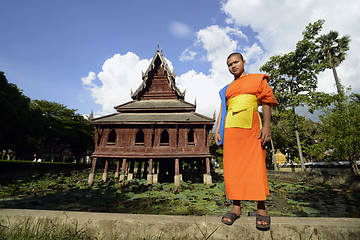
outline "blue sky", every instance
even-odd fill
[[[14,83],[31,99],[43,99],[60,103],[85,115],[93,111],[98,116],[114,112],[113,106],[130,101],[130,89],[135,90],[141,83],[141,70],[145,71],[157,48],[158,43],[169,63],[174,69],[178,86],[183,92],[186,88],[186,100],[193,103],[196,97],[198,112],[210,116],[219,108],[218,89],[232,80],[226,68],[225,61],[227,55],[233,51],[243,51],[248,62],[246,68],[248,72],[257,72],[259,67],[273,55],[293,50],[297,41],[301,39],[301,33],[309,22],[313,22],[321,18],[325,19],[324,33],[332,29],[351,36],[352,40],[348,57],[339,69],[339,75],[345,85],[351,85],[354,91],[360,91],[360,84],[356,80],[359,58],[357,53],[360,47],[358,28],[360,5],[357,1],[349,0],[339,3],[339,1],[311,0],[296,3],[283,0],[270,1],[262,0],[254,1],[248,0],[238,1],[234,0],[216,1],[210,0],[156,1],[116,1],[112,0],[102,1],[88,0],[64,1],[36,0],[32,1],[20,0],[3,0],[1,4],[2,12],[0,16],[0,71],[4,71],[9,82]],[[319,76],[319,89],[328,92],[335,92],[331,71],[327,71]],[[338,17],[333,19],[335,12]]]

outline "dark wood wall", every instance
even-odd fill
[[[113,157],[128,155],[150,155],[154,156],[159,155],[173,155],[175,158],[178,153],[182,156],[197,154],[209,154],[209,132],[211,131],[211,127],[204,124],[167,124],[161,125],[158,124],[154,125],[102,125],[101,128],[98,128],[95,134],[99,138],[98,142],[95,137],[97,143],[95,148],[94,157],[98,154],[109,154]],[[143,131],[139,135],[137,141],[136,138],[138,131]],[[163,132],[167,130],[167,134]]]

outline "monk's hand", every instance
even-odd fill
[[[215,139],[215,143],[216,143],[218,147],[219,145],[220,140],[221,142],[221,137],[219,133],[220,132],[215,131],[215,136],[214,134]]]
[[[261,137],[261,144],[264,150],[265,147],[265,144],[271,140],[271,131],[270,126],[264,126],[260,131],[258,137],[259,140]]]

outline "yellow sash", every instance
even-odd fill
[[[237,127],[240,128],[251,129],[252,127],[253,113],[254,109],[257,113],[258,105],[258,100],[255,95],[249,94],[241,94],[237,96],[232,98],[228,102],[228,111],[226,117],[225,128]],[[260,125],[260,130],[262,127],[262,121],[259,115]]]

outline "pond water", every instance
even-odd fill
[[[25,179],[19,179],[0,184],[0,208],[19,208],[38,209],[80,211],[111,212],[141,214],[203,215],[215,215],[220,216],[230,210],[232,202],[226,198],[224,184],[221,176],[214,177],[214,182],[210,187],[200,183],[194,183],[189,180],[181,183],[181,187],[176,187],[171,183],[159,183],[147,186],[145,179],[135,179],[122,186],[115,179],[111,178],[105,183],[101,181],[102,172],[96,172],[95,184],[91,187],[87,185],[87,178],[89,170],[74,172],[70,175],[56,174],[41,176],[35,176]],[[304,217],[308,216],[327,217],[360,217],[360,194],[356,191],[350,189],[345,185],[341,188],[335,188],[325,184],[314,185],[303,182],[296,182],[282,181],[269,178],[270,196],[266,202],[268,212],[273,216],[299,216]],[[242,203],[243,215],[254,215],[256,211],[256,202],[245,201]],[[108,176],[113,176],[110,172]]]

